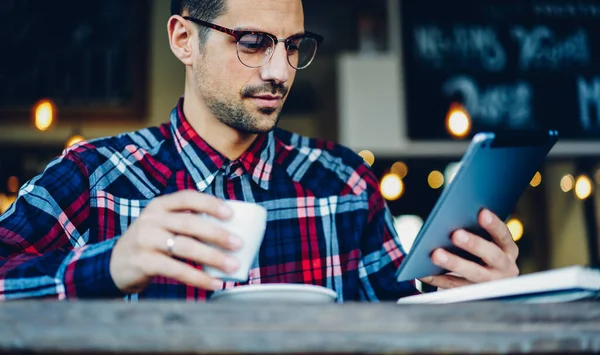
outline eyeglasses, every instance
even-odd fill
[[[183,18],[195,23],[227,34],[235,38],[237,43],[236,51],[239,61],[244,65],[250,68],[259,68],[266,64],[271,58],[275,50],[275,46],[280,42],[284,42],[287,53],[288,64],[296,69],[303,69],[309,66],[312,62],[316,54],[317,48],[323,41],[323,37],[317,34],[309,32],[302,34],[298,34],[284,39],[280,39],[269,33],[257,31],[233,30],[191,17],[187,16]]]

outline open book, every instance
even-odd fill
[[[493,281],[434,292],[401,298],[396,303],[401,304],[435,304],[485,300],[500,300],[504,301],[537,303],[546,302],[566,302],[585,299],[600,299],[600,270],[581,266],[572,266],[558,269],[533,273],[519,276],[512,278]]]

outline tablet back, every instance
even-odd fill
[[[510,214],[533,177],[558,139],[558,134],[555,130],[542,134],[522,134],[500,135],[492,133],[479,133],[474,136],[461,161],[460,167],[452,181],[444,190],[417,236],[410,251],[397,272],[398,282],[443,273],[447,271],[433,264],[430,257],[431,253],[438,248],[443,248],[474,261],[481,262],[476,257],[454,247],[450,239],[452,232],[462,228],[483,236],[489,238],[478,225],[477,218],[481,209],[487,208],[505,220]]]

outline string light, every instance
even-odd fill
[[[590,178],[585,175],[581,175],[576,179],[575,186],[575,194],[578,199],[583,200],[587,199],[591,194],[592,192],[592,183],[590,179]]]
[[[511,218],[506,224],[515,242],[520,240],[522,237],[524,232],[524,228],[522,223],[519,219],[515,218]]]
[[[85,140],[85,139],[83,136],[79,135],[74,135],[69,139],[65,145],[65,148],[67,148],[71,146],[81,142]]]
[[[13,194],[17,193],[20,186],[20,184],[19,179],[15,176],[10,176],[7,182],[7,188],[9,193]]]
[[[363,150],[358,153],[358,155],[362,157],[367,164],[371,166],[374,164],[375,158],[374,154],[371,151],[367,150]]]
[[[542,176],[540,172],[536,172],[530,183],[531,186],[533,187],[537,187],[541,184],[542,180]]]
[[[14,195],[9,196],[2,194],[0,194],[0,214],[1,214],[7,211],[10,207],[16,200],[16,196]]]
[[[566,193],[572,190],[575,184],[575,180],[573,176],[571,174],[567,174],[561,178],[560,185],[562,191]]]
[[[394,174],[386,174],[381,180],[380,185],[380,189],[383,197],[387,200],[391,201],[399,199],[402,195],[404,191],[404,185],[402,179],[398,175]]]
[[[429,186],[433,189],[438,189],[443,186],[444,182],[444,176],[440,171],[434,170],[428,176],[428,182]]]
[[[0,194],[0,214],[4,213],[6,210],[7,209],[5,205],[6,203],[7,196],[1,193]]]
[[[462,105],[455,103],[451,105],[446,118],[446,127],[451,136],[458,138],[463,138],[469,134],[471,129],[471,119],[466,109]]]
[[[52,125],[55,119],[55,113],[56,109],[54,104],[51,100],[45,99],[41,100],[34,105],[34,123],[36,128],[41,131],[45,131],[49,129]]]
[[[394,163],[391,168],[391,173],[398,175],[401,179],[403,179],[407,176],[408,172],[408,168],[406,164],[406,163],[400,161]]]

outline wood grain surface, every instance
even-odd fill
[[[75,302],[24,301],[0,303],[0,353],[130,353],[213,354],[246,353],[262,354],[269,353],[348,353],[395,354],[418,353],[600,353],[600,302],[549,304],[523,304],[486,302],[443,305],[398,305],[391,303],[297,304],[151,302],[127,303],[119,301],[79,301]]]

